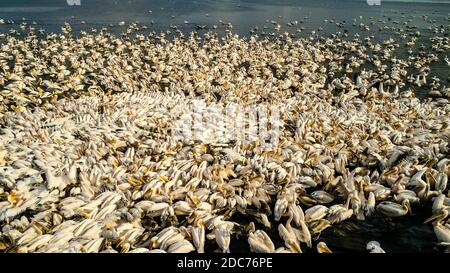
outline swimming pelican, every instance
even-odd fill
[[[446,196],[443,194],[438,195],[438,196],[433,198],[432,213],[437,213],[441,211],[441,210],[446,208],[445,204]]]

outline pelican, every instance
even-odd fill
[[[352,217],[353,213],[353,210],[347,208],[343,205],[338,204],[330,207],[329,210],[328,214],[326,219],[332,224],[341,222]]]
[[[327,215],[328,209],[326,206],[321,205],[317,205],[310,208],[305,211],[305,221],[308,222],[321,219]]]
[[[374,213],[376,203],[375,196],[376,195],[372,192],[370,192],[365,205],[365,215],[368,216],[372,215],[373,211]]]
[[[299,236],[301,239],[301,236],[300,231],[296,229],[291,226],[292,217],[292,213],[289,213],[289,218],[286,223],[286,225],[280,224],[279,223],[278,229],[280,237],[283,239],[287,248],[296,253],[302,253],[300,246]]]
[[[193,242],[195,247],[197,248],[197,252],[200,253],[204,253],[205,235],[205,229],[203,221],[203,219],[199,219],[196,224],[194,228],[193,226],[191,230]]]
[[[149,253],[152,251],[146,248],[137,248],[135,249],[134,249],[128,252],[129,253]]]
[[[280,219],[286,211],[288,207],[288,200],[285,198],[280,198],[279,200],[278,198],[275,204],[274,213],[275,221],[279,221]]]
[[[216,242],[223,251],[223,253],[228,253],[230,252],[229,248],[230,242],[230,232],[229,225],[228,225],[224,223],[220,223],[222,224],[218,224],[214,229],[215,237]]]
[[[444,61],[450,68],[450,61],[447,56],[446,58],[445,56]]]
[[[445,204],[446,196],[443,194],[439,194],[438,196],[433,198],[432,213],[437,213],[443,209],[447,208],[446,207]]]
[[[181,239],[183,240],[179,240],[170,245],[167,250],[168,253],[188,253],[194,251],[195,251],[195,249],[193,245],[188,241],[185,239]]]
[[[309,229],[305,221],[305,216],[303,211],[300,206],[296,205],[291,205],[288,207],[289,223],[290,223],[292,219],[296,225],[300,228],[297,233],[297,229],[296,231],[297,237],[298,238],[300,242],[305,242],[310,249],[312,247],[311,234]]]
[[[367,243],[366,248],[366,249],[370,251],[370,253],[385,253],[385,252],[381,247],[380,243],[376,241],[371,241]]]

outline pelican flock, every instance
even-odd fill
[[[120,36],[104,28],[75,34],[69,24],[62,26],[60,33],[49,33],[24,20],[19,30],[14,29],[0,36],[0,252],[118,252],[141,253],[233,252],[236,237],[248,245],[248,251],[266,253],[334,252],[321,237],[321,233],[344,221],[362,221],[371,217],[410,217],[416,207],[431,205],[430,218],[423,220],[435,230],[437,244],[450,245],[450,195],[448,181],[450,170],[450,86],[434,74],[434,65],[448,68],[448,55],[450,47],[449,27],[440,26],[426,17],[421,19],[431,27],[420,31],[408,25],[383,26],[404,39],[378,38],[365,33],[376,26],[356,18],[351,24],[363,34],[341,32],[349,23],[327,19],[326,24],[335,24],[339,31],[329,36],[319,36],[321,29],[308,33],[302,25],[304,18],[286,23],[266,21],[268,26],[253,29],[250,37],[241,37],[233,33],[231,23],[221,22],[214,26],[196,25],[197,30],[186,34],[173,25],[170,31],[141,33],[148,28],[138,23],[117,23],[127,29]],[[195,104],[200,101],[205,104],[274,105],[279,111],[279,140],[272,150],[261,150],[262,138],[249,143],[234,141],[217,141],[206,142],[173,138],[173,126],[180,116],[172,111],[179,104]],[[368,237],[367,252],[384,253],[379,243]],[[425,100],[415,95],[418,88],[427,89],[430,94]],[[424,47],[418,43],[425,38],[432,46]],[[408,50],[407,56],[396,55],[399,49]],[[223,35],[212,30],[225,28]]]

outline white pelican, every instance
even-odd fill
[[[280,224],[279,223],[278,229],[280,237],[284,240],[286,247],[287,247],[292,251],[296,253],[302,253],[302,251],[300,247],[300,240],[303,236],[300,231],[301,230],[296,229],[291,226],[291,222],[293,218],[292,214],[293,213],[289,212],[289,218],[286,223],[286,225]]]
[[[444,208],[444,202],[446,198],[447,197],[443,194],[441,194],[436,197],[433,198],[432,212],[434,213],[438,213],[440,210]]]
[[[198,253],[204,253],[205,235],[205,229],[204,224],[202,219],[199,219],[194,227],[191,228],[191,231],[193,242],[196,248]]]
[[[277,199],[276,204],[275,202],[274,215],[275,221],[279,221],[280,219],[286,211],[288,207],[288,200],[285,198],[279,198],[281,199]]]
[[[128,252],[129,253],[150,253],[151,250],[150,250],[146,248],[138,248],[134,249]]]
[[[295,232],[299,236],[297,236],[300,242],[305,242],[310,249],[312,247],[311,234],[305,221],[305,216],[303,211],[301,207],[297,205],[289,205],[288,212],[288,214],[290,218],[289,223],[292,219],[293,220],[295,225],[301,229]]]
[[[448,224],[444,224],[440,223],[442,222],[449,216],[449,212],[445,209],[442,209],[439,211],[434,215],[426,220],[425,223],[427,223],[433,221],[434,231],[438,240],[439,241],[441,245],[446,245],[450,246],[450,225]]]
[[[221,223],[214,228],[215,239],[220,248],[223,250],[223,253],[228,253],[230,252],[229,248],[230,242],[230,226],[224,223]]]

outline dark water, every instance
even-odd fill
[[[344,31],[333,24],[326,24],[323,20],[333,18],[338,22],[346,21],[346,30],[350,34],[358,33],[363,37],[373,36],[377,39],[398,38],[394,31],[378,31],[385,25],[403,29],[402,21],[413,20],[407,25],[415,25],[423,34],[417,45],[430,46],[429,38],[434,35],[426,28],[430,26],[447,26],[446,33],[438,35],[449,35],[450,0],[439,3],[432,3],[425,1],[394,2],[381,0],[381,6],[369,6],[365,0],[308,0],[304,1],[286,0],[153,0],[149,1],[141,0],[81,0],[81,6],[69,6],[66,0],[0,0],[0,17],[15,23],[0,25],[0,33],[6,33],[12,28],[18,29],[18,24],[24,17],[28,22],[35,21],[38,28],[57,33],[64,22],[69,22],[75,31],[83,30],[88,31],[94,28],[109,27],[112,32],[119,33],[125,30],[126,26],[121,27],[116,24],[121,21],[128,23],[137,21],[148,26],[150,31],[165,31],[172,25],[177,25],[179,29],[186,33],[196,29],[196,25],[207,25],[205,32],[214,25],[218,25],[218,32],[224,29],[218,24],[219,20],[233,23],[233,32],[242,36],[248,36],[251,29],[257,26],[262,30],[263,26],[268,26],[267,32],[271,31],[271,20],[277,21],[282,27],[281,32],[295,32],[296,28],[286,28],[286,23],[296,19],[304,29],[301,35],[307,35],[312,31],[324,27],[320,35],[328,35],[337,31]],[[326,242],[330,248],[338,252],[363,252],[368,241],[378,240],[387,252],[441,252],[431,225],[426,225],[422,222],[429,216],[431,209],[427,207],[415,209],[415,215],[393,220],[375,216],[364,221],[351,220],[324,230],[320,239]],[[450,76],[450,71],[444,63],[440,62],[432,66],[433,73],[444,81]],[[249,251],[246,241],[237,239],[230,245],[233,252]],[[371,31],[363,31],[358,27],[351,27],[354,18],[367,24],[372,21]],[[270,233],[275,239],[277,232],[276,224]],[[422,19],[423,15],[434,21],[433,24]],[[426,90],[419,91],[417,96],[426,96]],[[399,57],[405,56],[405,52],[399,52]],[[281,241],[276,241],[277,247],[282,245]],[[379,19],[386,21],[386,24],[378,22]],[[449,53],[444,51],[442,58]]]
[[[450,1],[440,1],[441,3],[424,3],[429,1],[390,2],[381,0],[381,6],[371,6],[364,0],[222,0],[80,0],[81,5],[68,6],[67,0],[1,0],[0,5],[0,18],[18,21],[23,17],[29,20],[35,20],[40,25],[51,31],[57,31],[63,22],[70,22],[77,26],[83,20],[87,23],[79,28],[88,29],[92,27],[98,27],[121,21],[129,22],[138,21],[146,25],[154,21],[153,29],[165,30],[172,24],[191,31],[196,24],[212,26],[220,20],[233,23],[235,32],[245,36],[252,27],[267,24],[265,20],[274,20],[283,23],[308,17],[302,25],[307,30],[311,30],[323,25],[323,18],[335,18],[340,21],[345,20],[349,23],[358,16],[380,18],[384,16],[400,19],[401,15],[422,17],[420,16],[425,15],[442,23],[446,22],[447,16],[450,12]],[[417,20],[416,25],[420,28],[427,27],[423,21]],[[326,30],[331,31],[337,30],[332,26]],[[187,25],[182,22],[189,21]]]

